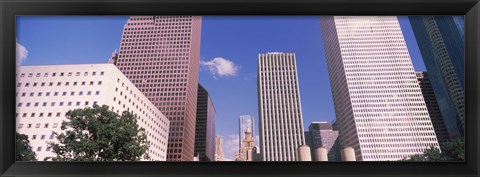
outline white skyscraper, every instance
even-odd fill
[[[37,155],[38,160],[43,161],[45,157],[52,157],[57,156],[46,143],[51,142],[58,143],[54,135],[55,132],[60,133],[62,121],[66,121],[66,113],[70,110],[81,108],[90,107],[94,105],[105,105],[109,106],[110,110],[120,114],[124,111],[128,111],[138,116],[137,124],[145,129],[145,133],[150,144],[148,152],[151,159],[144,159],[145,160],[166,161],[169,126],[170,121],[141,92],[130,81],[125,75],[112,64],[82,64],[78,65],[56,65],[34,66],[21,66],[17,67],[17,80],[16,99],[17,103],[16,116],[17,132],[28,135],[32,149]]]
[[[439,146],[428,112],[408,51],[397,17],[393,16],[322,16],[320,20],[324,43],[337,123],[343,147],[354,147],[357,160],[372,161],[398,160],[411,155],[421,153],[430,146]]]
[[[305,144],[304,130],[303,125],[300,96],[296,64],[295,54],[291,53],[276,53],[259,54],[258,81],[259,120],[260,140],[260,152],[264,161],[296,161],[296,151],[299,146]]]

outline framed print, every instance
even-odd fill
[[[477,0],[359,1],[268,0],[142,1],[18,1],[1,1],[1,92],[0,171],[3,176],[315,176],[478,176],[478,92],[479,24],[480,8]]]

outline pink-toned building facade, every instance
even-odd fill
[[[135,85],[170,121],[170,130],[168,144],[167,161],[192,161],[194,157],[195,126],[196,114],[200,44],[201,25],[202,19],[200,16],[132,16],[125,25],[117,60],[116,65]]]

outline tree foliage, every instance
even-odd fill
[[[77,109],[68,111],[66,114],[67,121],[62,122],[61,130],[64,132],[55,136],[60,143],[48,142],[56,156],[44,159],[46,160],[50,159],[54,161],[137,161],[142,158],[149,159],[148,151],[149,147],[149,143],[144,129],[138,126],[135,116],[126,111],[119,115],[112,111],[108,111],[109,107],[105,105],[101,106],[95,106],[92,108]]]
[[[28,136],[24,134],[21,134],[17,132],[16,135],[16,161],[36,161],[36,153],[33,151],[31,146],[29,145],[30,141],[28,140]]]
[[[405,158],[400,161],[464,161],[465,159],[464,139],[462,138],[456,138],[454,139],[440,144],[441,150],[441,152],[439,148],[432,146],[426,149],[423,154],[419,154],[413,155],[408,158]]]

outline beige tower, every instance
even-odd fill
[[[254,139],[252,136],[250,129],[247,129],[245,132],[245,138],[243,138],[241,143],[241,147],[238,154],[235,154],[235,160],[238,161],[253,161],[254,157],[254,156],[256,153],[256,152],[254,148]]]

